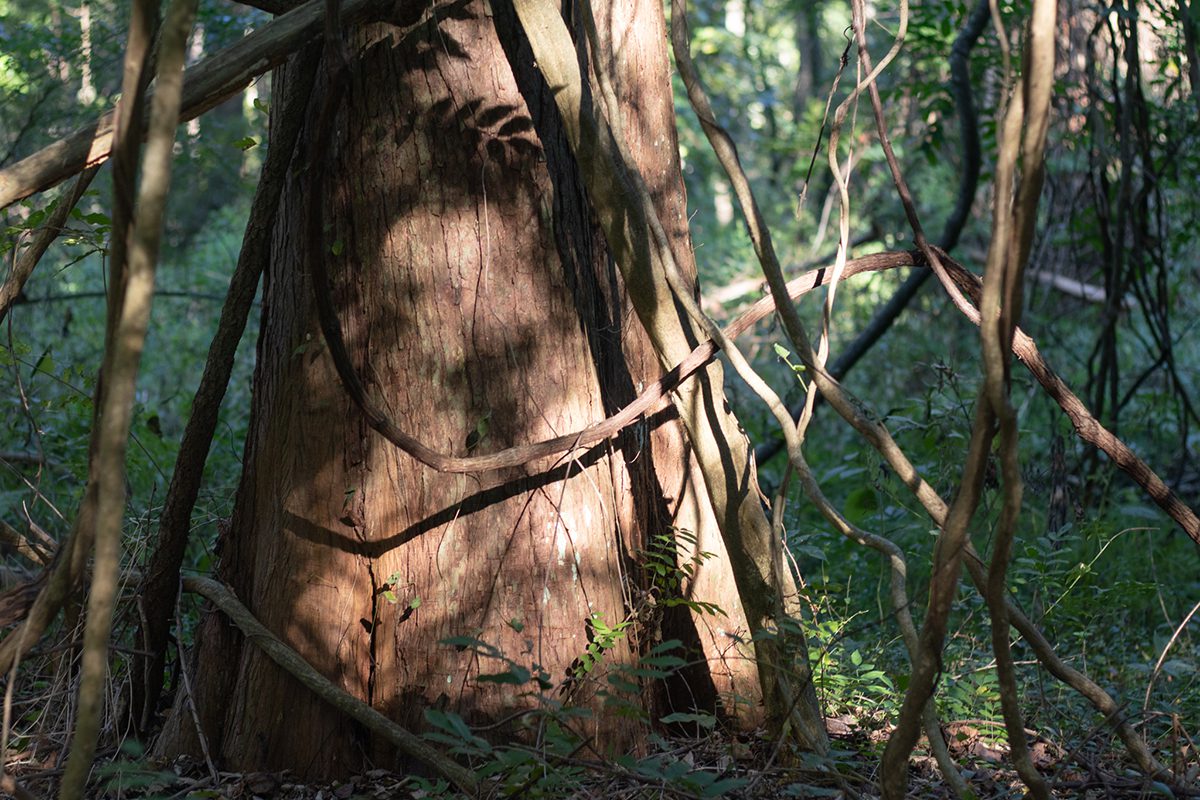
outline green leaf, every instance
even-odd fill
[[[246,136],[238,139],[231,143],[233,146],[243,151],[246,151],[258,145],[258,140],[253,137]]]
[[[639,692],[641,687],[637,684],[630,681],[621,676],[620,673],[611,673],[607,678],[608,682],[615,690],[631,694]]]
[[[649,650],[646,655],[649,656],[660,654],[669,653],[681,647],[683,643],[679,639],[670,639],[662,642]]]
[[[334,241],[330,249],[332,254],[335,256],[339,256],[343,253],[345,246],[344,242],[339,239]]]
[[[33,371],[42,373],[53,376],[55,373],[55,363],[49,351],[45,351],[35,364]]]
[[[424,713],[426,720],[435,727],[445,732],[450,736],[439,736],[436,732],[425,734],[425,738],[442,741],[449,744],[456,744],[474,748],[485,753],[492,753],[492,748],[490,744],[474,734],[464,720],[456,714],[427,708]]]

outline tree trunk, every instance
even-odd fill
[[[506,4],[464,0],[439,4],[407,28],[376,24],[350,33],[354,78],[339,113],[334,148],[318,163],[299,165],[283,197],[266,284],[250,432],[234,517],[219,545],[219,575],[264,623],[333,682],[403,725],[421,729],[424,708],[449,708],[473,723],[493,722],[528,704],[528,687],[476,682],[478,675],[504,671],[504,663],[438,643],[449,636],[476,636],[522,666],[540,665],[557,684],[578,671],[594,614],[610,625],[650,612],[639,560],[656,535],[684,528],[709,553],[688,590],[692,598],[722,605],[724,617],[669,609],[659,625],[637,626],[605,652],[605,668],[626,664],[659,636],[684,639],[698,662],[668,694],[640,698],[655,711],[676,697],[753,722],[759,718],[756,672],[737,642],[747,630],[711,508],[673,412],[633,426],[613,441],[562,458],[480,476],[438,474],[400,452],[370,430],[343,391],[321,337],[302,250],[308,175],[324,169],[331,195],[324,200],[335,301],[355,366],[378,404],[431,448],[462,455],[471,436],[479,454],[580,429],[625,405],[662,371],[599,235],[548,90],[540,80]],[[396,758],[299,686],[213,613],[203,619],[195,655],[195,703],[210,751],[232,768],[290,768],[306,776],[332,776]],[[634,151],[685,264],[691,265],[660,6],[646,1],[597,9],[604,37],[622,42],[615,70]],[[586,724],[597,748],[619,750],[634,744],[633,724],[616,715],[597,715]],[[190,712],[178,701],[159,745],[163,752],[196,750]],[[572,688],[572,700],[586,703],[598,683],[589,679]]]

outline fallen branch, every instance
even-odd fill
[[[205,597],[226,614],[243,635],[280,667],[329,704],[396,746],[399,750],[432,768],[468,795],[475,796],[478,783],[471,771],[442,754],[415,734],[392,721],[375,709],[331,683],[297,653],[267,629],[228,588],[214,580],[200,577],[185,577],[182,584],[185,590]]]

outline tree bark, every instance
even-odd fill
[[[562,683],[587,648],[592,614],[612,625],[646,610],[639,557],[655,535],[686,528],[709,557],[689,588],[692,598],[722,605],[725,617],[668,611],[661,630],[635,629],[605,653],[606,668],[628,663],[659,636],[684,639],[699,662],[669,696],[707,707],[736,693],[752,702],[724,709],[745,723],[758,719],[756,672],[736,644],[747,631],[713,514],[673,412],[665,412],[586,452],[494,473],[456,476],[432,472],[372,433],[343,391],[322,341],[302,250],[311,171],[326,170],[329,197],[323,199],[335,300],[352,360],[374,400],[435,450],[465,454],[468,438],[486,432],[472,451],[480,454],[578,429],[629,403],[662,369],[632,310],[594,220],[553,106],[503,4],[458,0],[437,5],[412,26],[371,25],[351,32],[352,80],[339,114],[333,148],[295,174],[284,191],[267,275],[250,432],[234,516],[219,549],[220,576],[265,625],[331,681],[405,727],[421,729],[424,708],[449,708],[473,723],[491,723],[529,705],[528,688],[475,681],[506,666],[438,643],[449,636],[477,636],[525,668],[535,664]],[[312,696],[213,613],[203,620],[195,656],[195,705],[211,752],[232,768],[290,768],[306,776],[333,776],[373,764],[398,764],[398,755]],[[618,72],[640,143],[634,147],[673,227],[680,254],[689,252],[660,8],[639,2],[637,17],[611,16],[625,33]],[[633,724],[616,715],[594,716],[583,731],[599,749],[623,750],[635,743]],[[195,749],[191,716],[179,697],[159,745],[163,753]],[[573,687],[572,701],[588,702],[600,679]],[[662,709],[661,696],[632,699]],[[277,87],[291,79],[291,65],[277,76]]]

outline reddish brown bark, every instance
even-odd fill
[[[700,569],[693,596],[724,606],[728,617],[704,617],[700,638],[689,614],[677,611],[663,621],[664,634],[703,646],[685,696],[706,704],[719,692],[755,697],[754,672],[733,646],[745,629],[702,483],[692,475],[679,426],[666,412],[574,457],[479,476],[436,474],[370,431],[342,390],[322,341],[301,250],[308,175],[299,172],[284,193],[267,280],[251,430],[234,519],[220,547],[220,575],[267,626],[334,682],[404,725],[420,728],[424,708],[447,707],[476,722],[492,721],[525,704],[521,687],[476,683],[476,676],[505,667],[438,643],[449,636],[476,635],[522,665],[537,663],[559,682],[587,647],[587,619],[600,613],[610,625],[628,617],[639,602],[637,555],[652,535],[676,526],[696,533],[701,549],[719,554]],[[662,370],[627,302],[593,222],[547,88],[541,84],[511,19],[474,0],[438,5],[411,29],[378,25],[352,33],[353,77],[332,150],[307,170],[327,170],[329,235],[335,300],[352,357],[375,402],[433,449],[460,453],[481,419],[490,420],[480,453],[579,429],[626,404]],[[286,676],[214,615],[203,624],[196,659],[196,701],[211,750],[232,767],[288,767],[309,775],[332,775],[394,758]],[[690,264],[660,7],[643,1],[602,19],[603,34],[623,37],[617,74],[631,139],[684,263]],[[598,747],[627,748],[633,731],[619,717],[595,717],[587,731]],[[163,741],[165,750],[188,749],[190,719],[177,707]],[[630,662],[634,643],[627,638],[609,653],[609,665]]]

